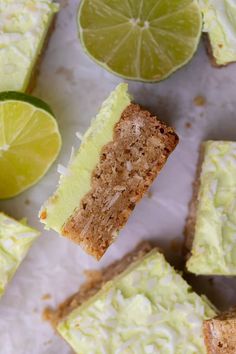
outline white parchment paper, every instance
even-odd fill
[[[50,104],[57,117],[63,139],[63,148],[58,160],[41,182],[17,198],[0,203],[0,209],[17,218],[27,217],[30,224],[42,231],[42,236],[37,240],[0,301],[0,354],[70,354],[71,350],[63,340],[54,334],[49,325],[41,319],[42,309],[47,306],[54,306],[77,290],[84,278],[83,273],[84,269],[105,266],[131,249],[142,239],[154,239],[163,249],[168,259],[177,266],[181,265],[180,250],[188,203],[191,196],[191,187],[194,177],[199,143],[204,139],[229,139],[236,140],[236,64],[220,69],[212,68],[202,44],[193,60],[189,64],[166,80],[157,84],[146,84],[130,82],[130,90],[136,102],[145,106],[175,127],[181,139],[178,147],[152,187],[150,192],[137,207],[125,228],[99,264],[71,242],[59,237],[56,233],[43,231],[43,226],[39,223],[37,215],[41,205],[54,190],[58,180],[57,163],[66,164],[70,156],[72,144],[76,148],[80,145],[75,135],[75,131],[85,132],[101,103],[115,86],[122,80],[108,73],[94,63],[84,54],[77,36],[76,19],[77,0],[65,0],[58,18],[56,27],[45,55],[34,94],[40,97]],[[197,291],[207,294],[214,303],[222,309],[236,303],[236,279],[193,277],[187,277]],[[194,104],[194,98],[199,95],[205,96],[206,104],[200,107]]]

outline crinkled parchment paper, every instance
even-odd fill
[[[236,64],[220,69],[212,68],[202,44],[191,63],[165,81],[157,84],[146,84],[130,82],[130,91],[136,101],[147,107],[176,128],[181,140],[179,145],[147,195],[137,207],[125,228],[99,264],[75,245],[52,232],[43,231],[43,226],[39,223],[37,215],[41,205],[54,190],[58,179],[57,163],[66,164],[70,156],[72,146],[78,149],[79,141],[75,136],[76,131],[85,132],[101,103],[121,80],[99,67],[84,54],[77,37],[76,14],[79,1],[64,1],[48,49],[45,54],[34,94],[48,102],[56,114],[63,139],[63,147],[59,159],[42,181],[21,196],[5,202],[0,202],[0,209],[18,218],[27,217],[30,224],[42,230],[42,236],[37,240],[0,301],[0,354],[70,354],[71,350],[63,340],[54,334],[49,325],[42,320],[41,315],[44,306],[55,306],[67,296],[77,290],[84,278],[83,273],[84,269],[105,266],[131,249],[142,239],[153,239],[163,248],[168,259],[179,267],[181,263],[180,250],[188,203],[191,196],[191,187],[194,177],[199,143],[204,139],[236,139]],[[226,308],[236,302],[236,279],[190,277],[189,280],[197,291],[207,294],[213,302],[221,308]],[[199,96],[203,96],[205,100],[194,99]]]

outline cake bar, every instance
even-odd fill
[[[45,47],[53,28],[53,20],[57,11],[59,10],[59,5],[49,0],[1,0],[0,3],[0,92],[5,91],[18,91],[29,92],[33,88],[35,75],[44,47]]]
[[[0,297],[2,296],[5,290],[7,285],[15,273],[17,269],[20,265],[27,253],[33,242],[39,235],[38,231],[27,226],[24,221],[20,222],[15,220],[8,216],[3,213],[0,213]]]
[[[83,247],[87,252],[99,260],[110,245],[115,239],[118,232],[126,223],[136,204],[143,196],[164,165],[167,159],[178,143],[178,138],[173,129],[160,121],[153,115],[136,104],[132,103],[125,84],[120,84],[104,103],[101,110],[83,138],[82,143],[78,152],[60,179],[58,188],[52,197],[45,203],[40,213],[40,219],[45,224],[47,229],[52,229]]]
[[[236,143],[228,141],[207,141],[202,144],[197,176],[195,183],[193,195],[186,227],[186,246],[188,253],[187,270],[195,274],[210,275],[236,275],[236,172]]]
[[[167,262],[162,254],[155,247],[151,247],[148,243],[142,243],[133,252],[114,264],[91,277],[88,283],[83,286],[80,291],[54,311],[46,311],[47,318],[51,320],[58,332],[71,346],[76,354],[93,353],[99,354],[106,353],[171,353],[206,354],[206,349],[204,343],[202,328],[203,320],[215,316],[215,311],[206,298],[198,296],[183,279]]]

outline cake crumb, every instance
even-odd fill
[[[204,96],[200,95],[199,95],[195,97],[193,101],[196,106],[201,107],[206,105],[206,98]]]
[[[84,270],[84,273],[87,279],[87,281],[93,281],[100,280],[102,276],[102,275],[101,271],[97,270]]]
[[[192,128],[192,124],[190,122],[186,122],[185,125],[186,128],[188,129]]]
[[[148,190],[147,194],[146,194],[148,199],[151,199],[153,195],[153,192],[150,190]]]
[[[48,300],[52,298],[51,294],[47,293],[45,294],[40,298],[43,300]]]
[[[43,343],[45,346],[46,346],[52,343],[52,340],[49,340]]]
[[[74,75],[73,70],[69,69],[65,67],[60,66],[56,71],[56,74],[62,75],[67,81],[72,82],[74,81]]]
[[[28,199],[25,200],[25,205],[30,205],[30,200]]]
[[[69,4],[69,0],[60,0],[60,4],[61,8],[64,8],[68,6]]]
[[[45,210],[41,212],[40,217],[41,220],[45,220],[47,218],[47,214],[46,210]]]

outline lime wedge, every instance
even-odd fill
[[[61,145],[61,139],[57,124],[52,112],[48,105],[36,98],[17,92],[0,93],[0,198],[3,199],[15,196],[34,184],[44,175],[58,155]]]
[[[197,48],[201,34],[202,26],[202,18],[200,8],[197,0],[121,0],[117,1],[103,0],[82,0],[78,16],[79,30],[81,41],[85,51],[99,64],[108,70],[124,78],[145,81],[159,81],[165,78],[188,62],[191,59]]]

